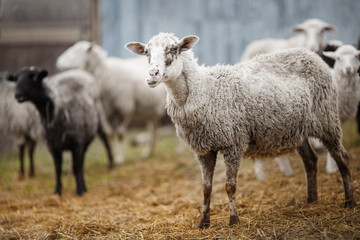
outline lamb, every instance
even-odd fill
[[[349,118],[355,117],[357,110],[358,104],[360,100],[360,77],[357,71],[360,66],[360,51],[351,45],[343,45],[334,52],[324,52],[323,54],[328,57],[335,61],[334,68],[332,71],[332,75],[337,84],[338,96],[338,102],[339,114],[341,123],[345,123]],[[326,169],[328,173],[333,173],[337,171],[337,167],[335,161],[332,159],[330,153],[327,157]]]
[[[7,136],[14,138],[15,142],[19,149],[20,168],[19,173],[19,178],[22,179],[25,177],[24,168],[24,156],[26,148],[27,146],[30,165],[29,163],[29,177],[35,177],[34,156],[34,152],[38,140],[42,139],[43,135],[43,129],[40,121],[40,117],[33,105],[29,103],[24,104],[20,104],[14,99],[15,91],[15,85],[5,81],[6,77],[4,73],[0,78],[0,94],[1,98],[0,111],[0,125]]]
[[[40,114],[41,120],[45,130],[46,140],[49,150],[54,160],[56,172],[56,184],[55,193],[61,195],[62,191],[61,175],[62,171],[62,152],[65,150],[70,150],[72,154],[73,166],[73,171],[76,181],[76,194],[81,195],[87,191],[84,179],[84,155],[89,145],[96,135],[101,124],[99,122],[99,114],[96,107],[96,101],[90,88],[87,84],[88,80],[89,74],[79,70],[73,70],[57,74],[49,79],[44,78],[48,75],[47,71],[34,67],[28,67],[23,69],[15,76],[9,76],[9,80],[16,81],[16,92],[15,97],[19,103],[29,101],[33,103]]]
[[[306,174],[308,193],[307,199],[308,203],[317,201],[316,165],[317,157],[308,142],[309,137],[320,138],[337,163],[343,178],[345,194],[345,206],[356,206],[348,163],[349,159],[341,141],[342,135],[337,107],[336,89],[327,66],[316,54],[304,49],[295,49],[262,55],[250,61],[231,66],[216,65],[211,67],[199,66],[190,49],[198,42],[198,36],[189,36],[179,40],[175,35],[168,33],[158,33],[146,45],[138,42],[129,42],[125,47],[134,53],[148,56],[150,68],[147,84],[154,88],[163,82],[167,91],[167,111],[175,125],[177,134],[190,148],[195,154],[200,166],[202,174],[204,199],[199,228],[209,227],[210,221],[210,202],[212,187],[212,180],[218,152],[223,153],[226,169],[226,189],[229,199],[230,225],[240,223],[235,198],[238,170],[241,157],[274,157],[297,149],[304,163]]]
[[[300,24],[297,25],[292,28],[292,32],[297,33],[303,33],[287,39],[264,39],[255,41],[250,44],[246,47],[240,61],[245,61],[250,59],[259,54],[266,53],[277,50],[282,49],[288,48],[303,47],[315,52],[321,54],[326,45],[325,31],[335,31],[336,27],[323,21],[322,20],[313,18],[314,19],[309,19]]]
[[[143,82],[147,75],[147,65],[146,58],[123,59],[112,57],[108,57],[106,52],[99,46],[93,43],[86,41],[80,41],[75,44],[65,51],[58,59],[56,65],[58,69],[80,68],[92,74],[95,78],[100,92],[101,100],[107,120],[112,128],[110,132],[122,139],[130,123],[142,124],[146,122],[151,140],[144,155],[147,159],[153,152],[156,137],[155,134],[156,127],[160,119],[166,114],[165,107],[165,100],[166,92],[164,88],[160,88],[155,91],[151,91]],[[117,163],[123,162],[124,157],[122,152],[116,158]],[[123,144],[117,149],[124,149]]]

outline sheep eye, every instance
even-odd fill
[[[144,54],[148,55],[149,53],[150,52],[146,49],[145,51],[144,49]]]
[[[335,58],[339,61],[340,61],[340,57]]]

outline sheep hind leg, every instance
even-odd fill
[[[237,180],[238,171],[240,163],[240,157],[232,154],[230,153],[224,153],[224,158],[226,170],[226,182],[225,186],[227,194],[228,194],[229,202],[229,209],[230,213],[229,226],[237,224],[240,222],[236,205],[236,201],[235,196],[236,192]]]
[[[105,146],[108,157],[108,167],[110,170],[114,168],[113,153],[112,147],[108,138],[108,137],[101,126],[99,126],[98,134],[104,145]]]
[[[307,139],[306,139],[300,147],[298,147],[297,151],[298,153],[301,157],[305,168],[307,184],[307,202],[309,203],[317,201],[318,197],[317,196],[317,161],[318,159]]]
[[[345,196],[345,207],[353,207],[356,205],[356,201],[354,195],[350,170],[349,169],[349,158],[347,153],[340,141],[341,140],[333,140],[336,139],[340,139],[340,137],[338,138],[332,138],[332,141],[327,141],[329,140],[325,139],[322,140],[324,144],[328,150],[333,159],[334,159],[341,174],[343,181]]]
[[[199,163],[201,169],[203,185],[203,191],[204,199],[202,207],[201,218],[198,228],[208,228],[210,225],[210,206],[212,187],[212,183],[214,171],[216,163],[216,159],[217,153],[218,152],[212,151],[205,155],[197,155],[197,159]]]

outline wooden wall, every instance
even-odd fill
[[[63,52],[68,47],[79,40],[93,40],[99,42],[100,38],[98,12],[98,0],[10,0],[0,0],[0,71],[17,72],[22,66],[36,65],[48,69],[51,73],[55,73],[55,63],[57,56]]]

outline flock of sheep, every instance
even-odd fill
[[[107,56],[106,52],[98,45],[85,41],[79,41],[57,58],[56,67],[63,72],[47,78],[47,71],[36,67],[25,67],[19,73],[2,77],[0,92],[6,100],[0,107],[2,118],[0,124],[12,135],[18,137],[21,165],[20,176],[24,176],[23,162],[24,148],[28,144],[31,163],[30,176],[34,175],[33,152],[37,140],[44,137],[54,160],[56,171],[56,193],[61,194],[61,179],[62,151],[68,150],[72,151],[74,173],[78,195],[82,195],[86,190],[83,165],[86,148],[96,136],[100,136],[107,150],[110,168],[124,160],[124,143],[114,146],[117,151],[114,157],[109,138],[117,137],[121,140],[131,123],[146,123],[149,131],[149,144],[144,156],[149,157],[153,152],[156,129],[160,119],[167,113],[175,124],[177,135],[194,153],[202,171],[204,198],[199,228],[209,227],[210,221],[210,202],[214,170],[218,153],[223,154],[226,168],[226,189],[229,199],[230,225],[237,224],[239,219],[235,198],[238,171],[241,157],[255,158],[255,171],[259,180],[264,180],[263,158],[276,158],[282,171],[289,176],[293,173],[285,154],[296,150],[302,158],[306,171],[308,202],[317,201],[317,158],[312,146],[312,139],[318,139],[328,151],[328,172],[339,170],[343,179],[346,206],[356,206],[349,167],[349,158],[342,144],[341,124],[356,115],[360,98],[360,79],[358,71],[360,64],[360,51],[351,45],[346,45],[338,41],[326,41],[325,31],[334,31],[335,27],[318,19],[310,19],[292,29],[299,34],[289,39],[266,39],[253,42],[245,50],[240,62],[234,65],[219,65],[208,67],[199,65],[192,51],[199,39],[196,35],[178,39],[174,34],[162,33],[155,36],[146,44],[135,42],[128,43],[125,47],[133,53],[146,56],[127,60]],[[324,51],[328,46],[337,49],[332,52]],[[331,69],[325,62],[334,64]]]

